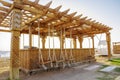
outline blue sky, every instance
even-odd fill
[[[75,12],[79,12],[76,14],[83,14],[83,18],[85,16],[88,16],[88,18],[92,18],[92,19],[102,23],[109,26],[113,28],[113,30],[111,32],[111,38],[112,42],[120,41],[120,39],[118,35],[120,34],[120,26],[119,28],[120,24],[120,0],[52,0],[53,1],[52,5],[50,6],[53,8],[58,7],[56,6],[62,5],[62,8],[60,10],[62,11],[67,9],[70,8],[70,12],[68,13]],[[0,50],[4,50],[5,49],[9,50],[8,44],[10,44],[10,34],[5,34],[0,32]],[[40,4],[45,4],[50,1],[52,1],[50,0],[40,0]],[[10,0],[6,0],[4,1],[8,1]]]

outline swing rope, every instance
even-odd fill
[[[62,45],[63,41],[63,34],[62,36],[63,32],[61,27],[61,35],[60,39],[61,37],[60,41],[61,47],[61,51],[59,52],[61,52],[60,56],[60,60],[61,60],[63,64],[63,68],[65,68],[65,58],[63,52],[63,43]]]
[[[100,42],[102,38],[102,34],[101,33],[100,38],[96,35],[95,36],[99,41]],[[97,47],[98,49],[99,46],[99,42]],[[101,45],[100,48],[101,50]]]
[[[38,49],[39,53],[39,64],[40,62],[44,70],[47,70],[47,67],[46,67],[44,62],[42,53],[40,47],[40,24],[38,20],[38,45],[39,51]]]
[[[52,59],[53,57],[53,62],[54,62],[56,66],[54,67],[58,67],[58,64],[56,56],[55,50],[54,37],[54,26],[52,27],[53,33],[52,32],[53,42],[53,55]]]
[[[68,55],[66,49],[66,40],[65,43],[65,60],[66,60],[69,67],[70,67],[70,65]],[[66,37],[66,32],[64,27],[64,37]]]
[[[70,39],[71,37],[70,44],[70,60],[73,60],[73,56],[72,47],[72,28],[70,31]]]
[[[89,52],[91,57],[91,53],[90,46],[91,46],[90,42],[90,38],[88,38],[89,46]]]
[[[65,43],[65,55],[67,61],[68,59],[68,57],[66,49],[66,40]],[[65,27],[64,30],[64,37],[66,37]]]
[[[49,47],[48,56],[48,61],[50,61],[51,67],[53,67],[51,55],[50,42],[50,34],[51,30],[50,32],[50,26],[48,24],[48,34],[49,38],[48,36],[49,43]]]
[[[38,22],[38,42],[39,54],[39,62],[40,64],[40,60],[41,58],[42,60],[41,55],[40,42],[40,24]],[[42,62],[43,64],[43,61]]]
[[[90,61],[90,59],[92,56],[90,46],[91,46],[90,42],[90,38],[88,36],[89,48],[89,57],[88,55],[89,60],[87,61]]]
[[[57,60],[56,59],[55,52],[54,41],[54,27],[52,27],[53,32],[52,32],[53,44],[53,61]]]

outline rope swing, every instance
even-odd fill
[[[47,71],[47,66],[46,68],[45,64],[42,53],[40,47],[40,23],[38,21],[38,45],[39,51],[38,49],[39,53],[38,51],[39,55],[39,62],[45,71],[46,69]]]
[[[89,42],[89,56],[86,58],[86,61],[89,61],[89,63],[92,56],[91,49],[90,46],[92,45],[90,44],[90,38],[88,37],[88,42]],[[88,59],[88,60],[87,59]]]
[[[48,63],[50,63],[50,66],[53,67],[51,54],[50,43],[50,31],[51,33],[50,29],[50,25],[48,25],[48,38],[49,42],[47,43],[49,43],[49,47],[48,56]]]
[[[55,63],[55,67],[58,67],[58,64],[56,54],[55,50],[54,37],[54,25],[52,28],[53,33],[52,31],[53,44],[53,52],[52,59],[54,65]]]
[[[63,65],[62,66],[64,69],[65,67],[65,58],[63,52],[63,47],[62,49],[63,43],[62,45],[63,39],[63,34],[62,36],[63,32],[61,27],[60,36],[60,46],[61,44],[60,49],[60,53],[59,64],[61,61]]]
[[[72,64],[73,59],[74,60],[72,48],[72,28],[70,31],[70,39],[71,37],[70,44],[70,55],[69,59]]]
[[[65,60],[68,66],[70,67],[70,64],[67,51],[66,50],[66,40],[65,43],[65,50],[64,48],[65,52]],[[64,27],[64,37],[66,37],[66,32]]]

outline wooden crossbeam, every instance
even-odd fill
[[[49,2],[43,7],[48,8],[49,8],[52,3],[52,1]]]
[[[4,16],[8,13],[1,12],[0,11],[0,16]]]
[[[30,19],[27,23],[23,25],[22,24],[21,30],[22,30],[28,26],[26,24],[28,24],[35,21],[44,15],[46,15],[48,11],[48,10],[45,11],[44,9],[44,13],[43,11],[41,15],[40,13],[38,14],[36,15],[38,16],[31,18],[33,19]],[[51,0],[50,2],[45,5],[45,7],[48,7],[46,8],[50,7],[50,6],[52,2]],[[32,3],[31,5],[33,5]],[[30,3],[31,3],[31,2],[30,1]],[[39,11],[38,10],[38,12],[39,12]]]
[[[73,17],[74,19],[71,19],[71,21],[68,21],[68,22],[64,22],[62,24],[60,24],[60,26],[68,27],[68,26],[80,25],[82,23],[82,21],[84,21],[86,18],[81,18],[81,19],[78,19],[79,17]],[[75,23],[73,23],[76,18],[78,19]],[[58,28],[57,26],[56,28]],[[81,17],[81,16],[80,16]],[[76,24],[75,24],[76,23]]]
[[[93,28],[99,29],[97,30],[100,31],[104,31],[112,29],[107,26],[102,24],[95,21],[92,21],[90,17],[90,19],[86,19],[88,18],[86,17],[81,18],[82,15],[75,16],[77,12],[74,12],[70,14],[66,14],[68,13],[70,9],[66,10],[62,12],[58,11],[61,9],[62,5],[59,6],[53,9],[51,8],[49,8],[52,3],[52,1],[48,2],[47,4],[43,6],[43,5],[38,4],[39,0],[34,0],[33,2],[28,0],[22,0],[22,3],[19,3],[18,0],[12,4],[3,0],[0,0],[0,4],[1,2],[4,6],[8,7],[12,7],[10,6],[17,8],[18,8],[24,11],[28,11],[30,13],[24,13],[23,11],[23,19],[24,23],[22,24],[21,31],[27,27],[28,27],[28,24],[33,23],[34,23],[34,26],[36,28],[37,23],[35,23],[33,22],[40,19],[43,19],[39,21],[40,23],[45,24],[46,27],[48,23],[50,23],[52,27],[53,26],[54,26],[56,30],[57,28],[59,31],[60,27],[64,27],[63,26],[67,28],[69,27],[69,29],[74,29],[78,30],[76,29],[81,26],[83,24],[85,24],[91,26]],[[12,8],[7,8],[0,6],[0,10],[4,12],[0,12],[0,14],[3,16],[0,16],[1,20],[0,18],[0,23],[4,20],[5,22],[5,20]],[[83,33],[91,29],[89,29],[81,27],[81,28],[83,31]],[[6,26],[8,22],[6,21],[7,22],[6,24],[4,23],[1,25],[5,24]],[[31,16],[26,15],[28,14],[31,14]],[[43,16],[46,16],[46,18],[43,18]],[[78,32],[80,31],[79,29]],[[33,16],[34,14],[34,18]],[[7,13],[4,13],[5,12]]]
[[[6,12],[10,11],[8,10],[10,9],[0,6],[0,10]]]
[[[49,23],[53,22],[57,22],[55,21],[60,19],[60,18],[68,13],[70,9],[68,9],[64,11],[59,13],[56,12],[53,16],[54,17],[41,21],[41,23],[48,23],[49,21]],[[56,9],[57,8],[53,9],[56,10]]]
[[[5,6],[10,7],[12,6],[12,4],[2,0],[0,0],[0,3]]]
[[[101,23],[94,21],[96,20],[91,21],[91,19],[88,19],[85,23],[91,26],[92,27],[96,28],[100,30],[101,30],[107,29],[108,31],[108,28],[103,26]]]
[[[9,27],[9,26],[4,24],[0,24],[0,26],[5,27]]]
[[[8,30],[0,29],[0,32],[10,32],[12,31]]]
[[[15,2],[14,7],[16,7],[22,10],[28,11],[34,14],[41,14],[43,11],[36,9],[32,7],[23,5],[18,3],[16,3]]]
[[[78,20],[79,20],[82,15],[81,13],[80,15],[78,15],[74,17],[73,18],[73,19]]]
[[[65,25],[61,25],[60,27],[63,26],[63,27],[74,26],[74,27],[69,27],[69,29],[67,28],[69,31],[71,28],[77,28],[80,27],[83,23],[80,22],[85,21],[85,20],[87,17],[83,17],[83,18],[81,18],[81,20],[76,21],[77,24],[76,24],[77,26],[75,26],[75,24],[73,24],[72,22],[66,23]],[[78,30],[79,32],[82,32],[85,33],[88,32],[89,29],[84,29],[81,27],[82,30]],[[59,30],[59,28],[57,27],[57,30]],[[77,18],[78,19],[78,16],[74,18]],[[82,15],[79,16],[80,18]],[[81,20],[83,20],[81,21]]]
[[[61,21],[62,22],[58,22],[52,26],[56,26],[64,24],[70,21],[71,19],[72,21],[73,16],[77,13],[75,12],[73,13],[72,13],[66,16],[64,16],[60,19]]]
[[[35,0],[34,3],[37,4],[38,4],[40,0]]]
[[[75,16],[77,12],[73,12],[73,13],[66,15],[70,17],[74,17]]]
[[[42,16],[43,15],[37,15],[37,16],[29,20],[26,24],[22,25],[21,30],[22,30],[27,27],[27,25],[33,22]]]
[[[5,15],[3,12],[3,16],[4,16],[0,21],[0,25],[4,19],[8,16],[11,11],[13,7],[11,3],[6,2],[2,0],[0,0],[0,3],[4,5],[5,6],[10,7],[7,11],[7,13]]]
[[[57,13],[59,11],[62,6],[62,5],[59,6],[54,9]]]

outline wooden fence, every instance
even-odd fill
[[[120,54],[120,42],[113,42],[113,53],[116,54]]]
[[[10,65],[10,59],[8,58],[0,58],[0,68],[7,67],[11,66]]]
[[[30,70],[37,69],[39,68],[39,63],[40,65],[39,60],[39,50],[37,49],[24,49],[19,51],[21,52],[19,53],[20,55],[20,68],[25,70],[29,70],[28,71]],[[90,48],[87,48],[83,49],[72,49],[72,55],[73,53],[74,62],[77,62],[75,63],[79,62],[83,63],[81,62],[86,62],[90,61],[95,60],[94,55],[94,50],[92,48],[88,49]],[[48,54],[49,50],[47,49],[41,49],[41,52],[43,55],[44,60],[47,60],[48,56]],[[57,60],[60,56],[61,50],[59,49],[55,49],[55,53],[57,57]],[[68,54],[69,57],[71,50],[71,49],[67,49],[65,50],[65,49],[61,51],[65,54],[65,52]],[[52,56],[53,50],[52,48],[50,51]]]

